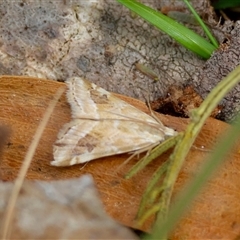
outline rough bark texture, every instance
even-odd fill
[[[194,85],[201,95],[204,97],[212,90],[222,78],[228,75],[228,73],[232,71],[236,66],[240,64],[240,54],[239,50],[240,42],[240,21],[237,21],[234,28],[231,32],[228,43],[221,45],[221,46],[204,65],[202,69],[198,73],[193,76],[193,81]],[[221,116],[224,119],[228,120],[232,120],[236,114],[240,109],[240,86],[239,84],[223,99],[222,104],[224,107]]]
[[[211,64],[210,60],[206,62],[182,47],[169,37],[159,31],[138,17],[132,17],[129,11],[115,1],[111,0],[87,1],[80,0],[66,1],[26,1],[22,0],[16,1],[3,0],[0,7],[1,16],[0,25],[0,74],[19,75],[25,75],[60,80],[73,76],[83,76],[111,91],[141,99],[150,98],[155,99],[166,94],[168,87],[173,84],[182,86],[187,83],[194,84],[200,93],[205,96],[210,89],[222,78],[222,73],[217,70],[210,72],[216,74],[211,76],[215,81],[209,80],[203,69],[206,65]],[[222,32],[214,19],[213,11],[207,0],[195,0],[191,2],[204,19],[213,27],[213,31],[221,43],[225,38],[224,33],[228,33],[232,29],[226,28]],[[158,9],[180,9],[184,14],[188,12],[181,1],[167,1],[147,0],[147,4]],[[238,108],[238,98],[237,94],[231,97],[226,98],[225,102],[227,107],[224,111],[223,117],[230,120]],[[149,67],[159,76],[159,81],[155,82],[150,78],[142,74],[134,65],[138,62]],[[202,34],[199,26],[187,24],[194,30]],[[234,109],[229,112],[229,106],[233,97],[235,102]],[[239,57],[234,59],[233,65],[239,64]],[[232,66],[224,71],[224,75],[235,66]],[[231,40],[231,44],[238,41]],[[207,84],[207,88],[201,85]],[[232,40],[235,36],[233,31]],[[221,58],[221,55],[217,59]]]

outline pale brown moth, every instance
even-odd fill
[[[51,165],[58,166],[67,166],[82,163],[106,156],[149,149],[157,145],[167,137],[173,136],[177,133],[172,129],[165,126],[159,121],[116,97],[111,93],[79,77],[74,77],[65,81],[68,87],[67,98],[72,110],[72,120],[63,126],[59,133],[53,148],[54,161],[51,162]]]

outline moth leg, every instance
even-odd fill
[[[136,155],[139,160],[139,155],[145,152],[147,153],[145,154],[144,158],[147,157],[154,147],[155,148],[158,144],[159,146],[159,142],[153,144],[149,144],[149,145],[138,150],[131,153],[132,152],[128,153],[132,155],[126,159],[116,170],[117,171],[118,171],[132,159],[133,159]]]

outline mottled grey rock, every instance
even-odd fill
[[[139,239],[130,230],[117,223],[107,215],[101,202],[97,191],[94,185],[91,175],[85,175],[80,178],[76,179],[53,181],[49,182],[37,181],[25,181],[23,185],[14,208],[14,215],[10,227],[10,239]],[[13,187],[13,183],[7,182],[0,182],[0,190],[1,194],[0,203],[0,223],[1,235],[3,232],[3,227],[5,219],[5,212]]]

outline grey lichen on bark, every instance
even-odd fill
[[[0,27],[0,74],[27,75],[37,77],[41,77],[63,81],[67,78],[73,76],[82,76],[110,91],[116,92],[144,100],[149,97],[153,99],[166,94],[168,87],[173,84],[178,85],[193,84],[197,87],[197,91],[204,95],[209,89],[202,90],[197,78],[202,79],[203,72],[202,68],[206,66],[204,61],[181,46],[169,37],[147,23],[139,17],[133,17],[129,11],[115,1],[111,0],[87,1],[82,0],[62,1],[28,1],[22,0],[14,1],[2,0],[0,7],[1,14]],[[214,19],[212,9],[207,0],[195,0],[191,2],[200,14],[204,15],[205,20],[212,26],[217,24]],[[159,9],[167,5],[181,7],[185,13],[189,13],[181,1],[165,1],[149,0],[144,2],[154,8]],[[149,67],[159,76],[159,81],[155,81],[143,74],[135,67],[135,63],[140,63]],[[218,27],[212,29],[221,42],[224,38],[224,34]],[[203,35],[200,26],[188,26]],[[211,83],[212,88],[215,85]]]

